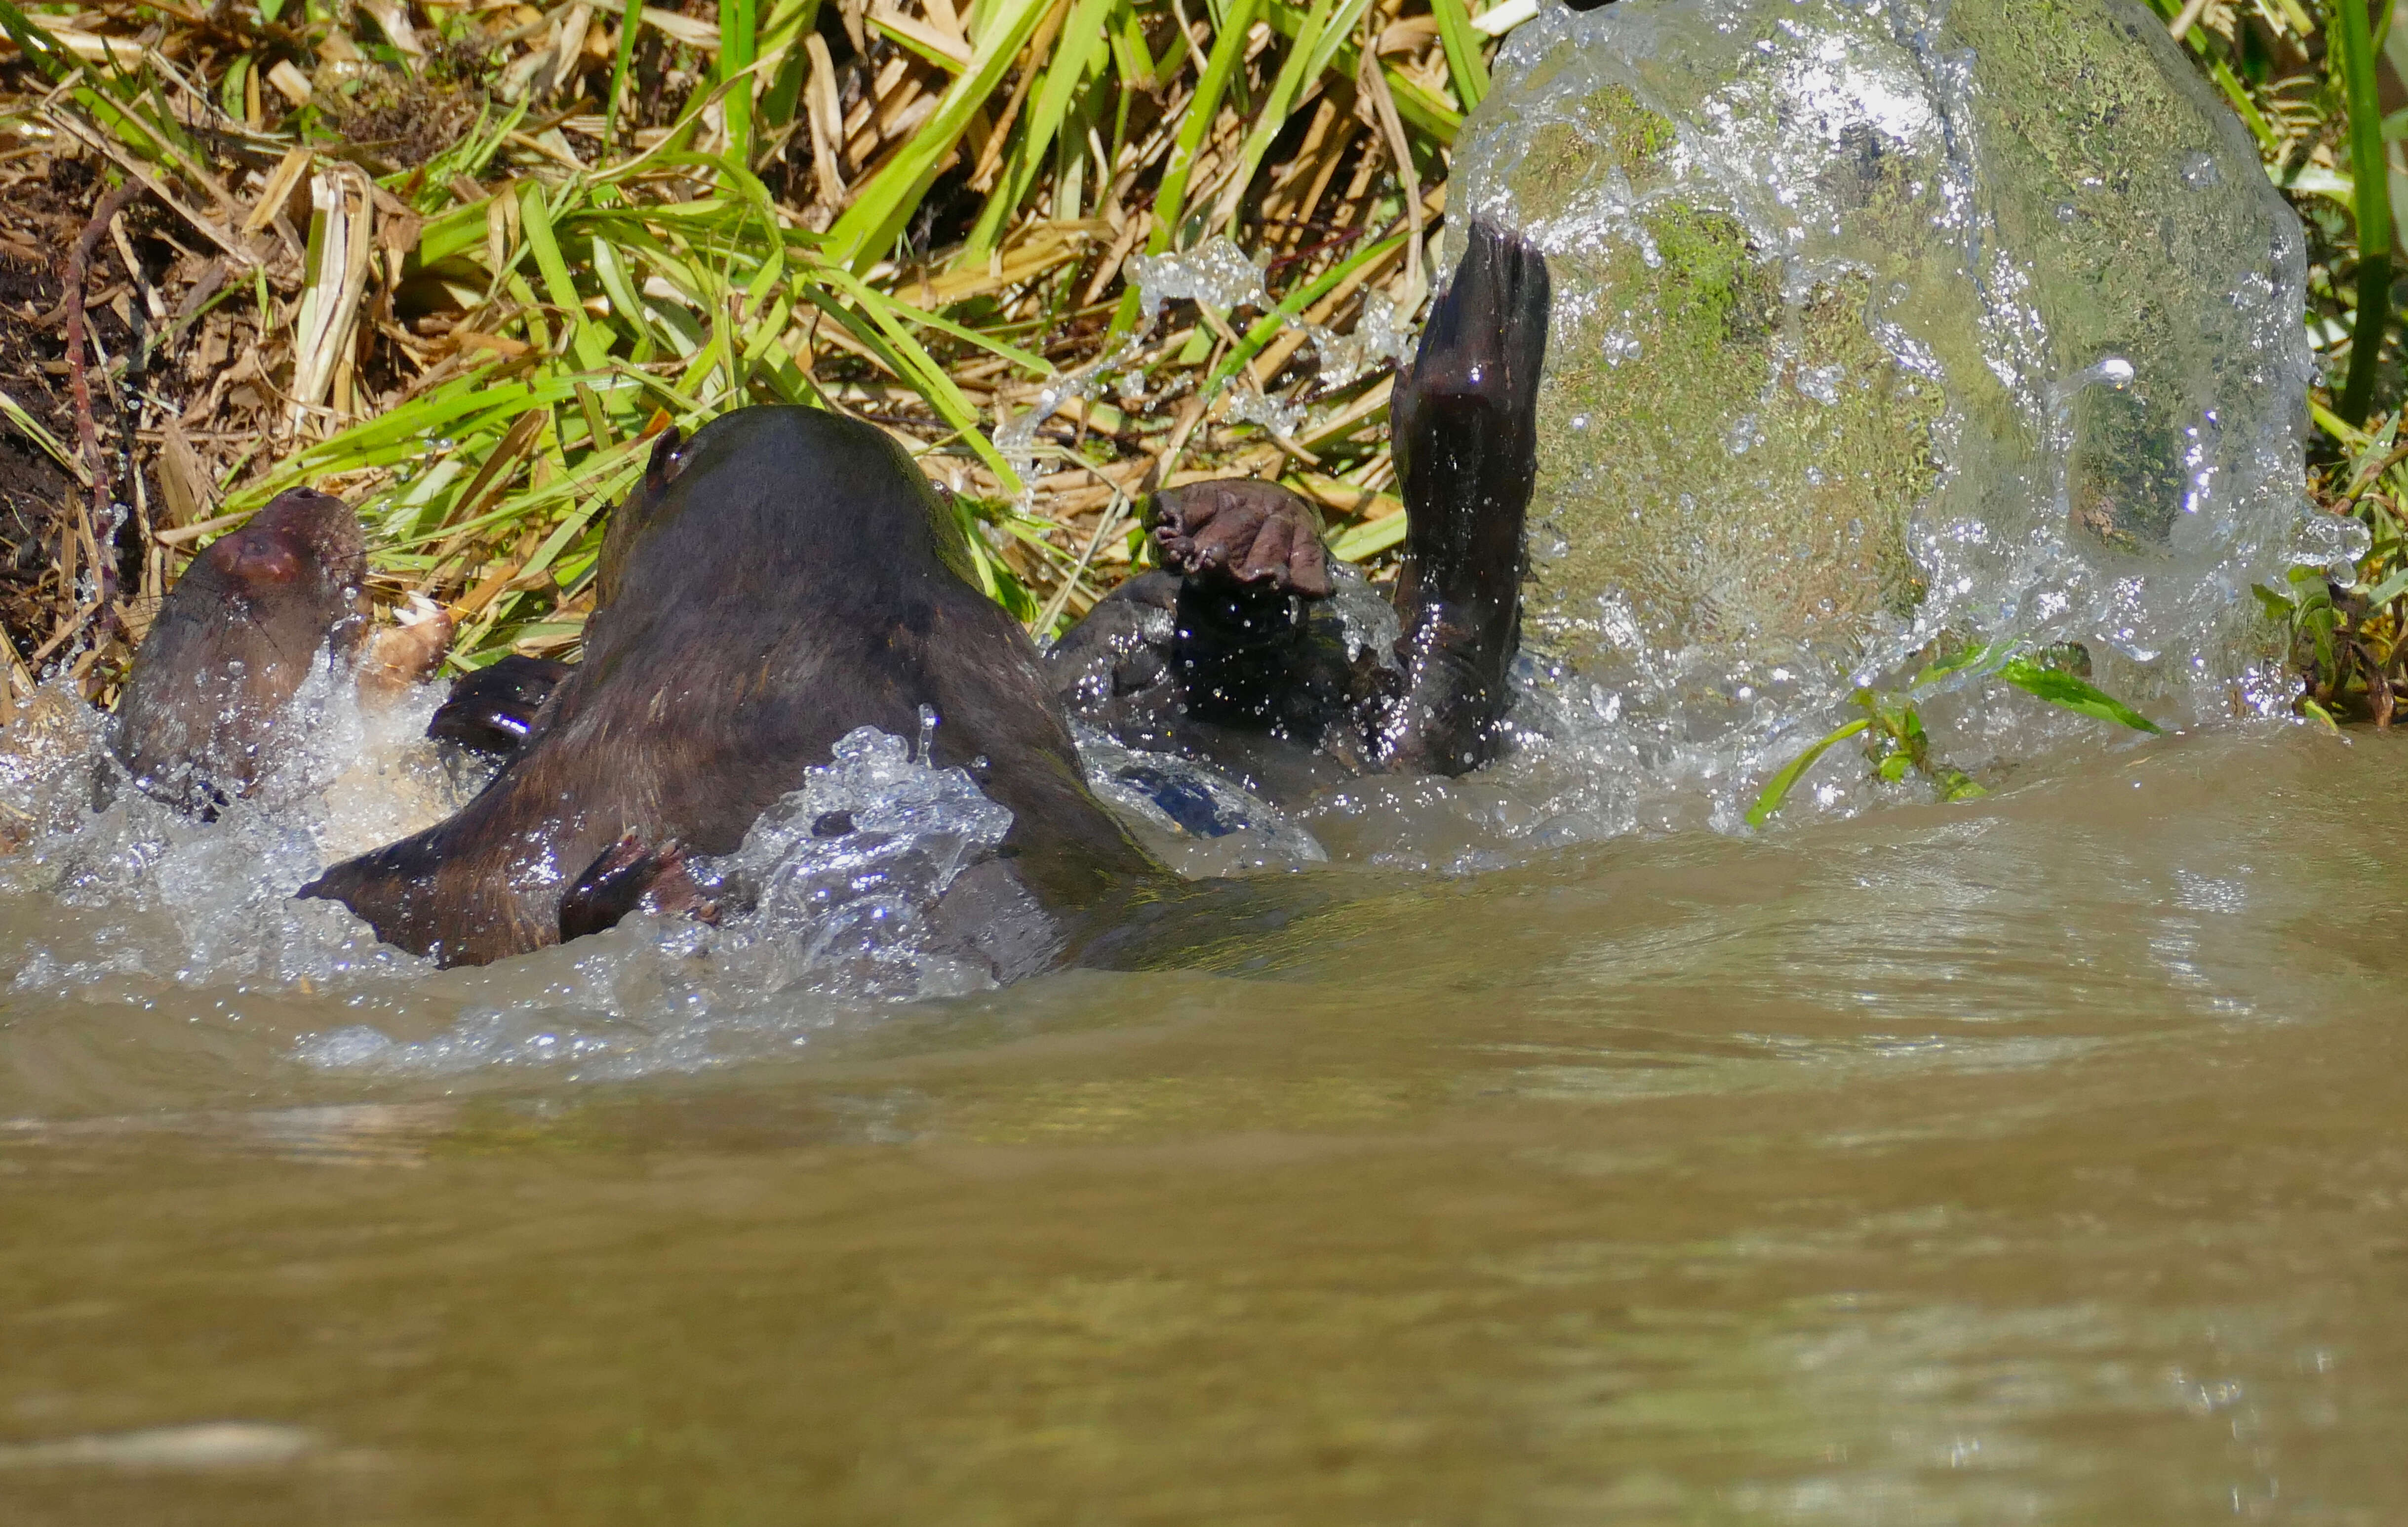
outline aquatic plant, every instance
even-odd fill
[[[2155,735],[2160,727],[2071,670],[2085,658],[2078,649],[2026,654],[2011,642],[1978,646],[1923,667],[1900,693],[1887,693],[1859,687],[1852,701],[1865,713],[1814,742],[1773,774],[1744,815],[1748,826],[1761,829],[1777,814],[1797,785],[1829,748],[1855,736],[1865,735],[1867,760],[1878,779],[1896,785],[1913,773],[1923,776],[1942,802],[1974,799],[1988,793],[1983,785],[1933,753],[1918,706],[1944,687],[1991,677],[2062,709]]]

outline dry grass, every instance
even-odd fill
[[[1462,4],[1262,0],[984,0],[958,13],[944,1],[780,0],[667,8],[375,1],[351,8],[246,1],[201,8],[0,5],[0,388],[10,401],[0,462],[0,612],[22,670],[64,659],[95,697],[109,689],[181,561],[285,484],[307,479],[363,506],[380,604],[430,597],[457,619],[456,662],[573,650],[587,609],[600,516],[639,466],[650,435],[747,401],[809,401],[871,420],[902,440],[972,522],[990,590],[1036,627],[1074,619],[1143,555],[1133,507],[1152,486],[1211,471],[1278,472],[1327,506],[1356,557],[1394,543],[1383,441],[1386,367],[1330,372],[1306,333],[1417,306],[1459,109],[1485,82]],[[1227,237],[1266,261],[1264,311],[1179,301],[1146,333],[1127,278],[1133,260]],[[88,235],[83,360],[71,353],[63,252]],[[1101,359],[1113,364],[1039,421],[1030,412]],[[992,440],[1016,419],[1028,450],[1008,457]],[[132,187],[109,217],[92,217],[109,186]]]
[[[575,648],[603,512],[636,469],[649,434],[750,400],[811,401],[873,421],[905,442],[972,522],[990,589],[1038,628],[1073,619],[1144,555],[1134,508],[1150,487],[1201,472],[1274,471],[1329,509],[1345,555],[1378,557],[1399,529],[1384,443],[1386,367],[1327,364],[1305,325],[1340,334],[1416,309],[1459,114],[1485,90],[1484,38],[1460,0],[689,0],[679,8],[482,0],[244,0],[78,7],[0,3],[0,605],[15,693],[59,663],[104,699],[181,561],[285,483],[308,479],[363,505],[381,603],[432,598],[457,619],[456,663]],[[2381,4],[2355,70],[2306,0],[2151,0],[2248,125],[2312,229],[2311,327],[2341,386],[2317,399],[2316,487],[2327,509],[2366,519],[2378,543],[2353,589],[2305,580],[2268,599],[2298,629],[2314,705],[2387,720],[2408,669],[2408,458],[2394,451],[2401,377],[2388,268],[2372,259],[2396,215],[2352,165],[2378,151],[2400,169],[2408,113],[2370,130],[2365,102],[2407,98]],[[1176,300],[1140,344],[1132,262],[1226,236],[1262,261],[1273,313]],[[1108,358],[1110,372],[1038,422],[1030,411]],[[1013,420],[1030,439],[1025,458],[995,446]],[[80,243],[80,324],[64,278]],[[110,188],[129,187],[121,211],[92,220]]]

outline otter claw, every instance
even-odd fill
[[[557,909],[561,942],[610,929],[638,910],[658,916],[683,915],[705,923],[717,923],[718,905],[691,875],[681,845],[672,839],[657,849],[648,849],[638,836],[629,832],[605,850],[564,894]]]
[[[1216,572],[1238,583],[1264,583],[1275,591],[1312,599],[1326,598],[1334,592],[1318,513],[1307,501],[1279,484],[1256,480],[1231,479],[1194,483],[1158,492],[1154,500],[1154,537],[1164,566],[1190,578]]]

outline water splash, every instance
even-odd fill
[[[1316,352],[1319,382],[1324,388],[1345,386],[1381,367],[1401,361],[1411,353],[1410,317],[1380,292],[1366,294],[1355,327],[1348,334],[1282,312],[1265,282],[1263,268],[1226,236],[1216,235],[1184,253],[1132,254],[1126,263],[1128,277],[1139,295],[1140,321],[1132,333],[1096,360],[1047,381],[1026,411],[1000,424],[993,436],[998,453],[1025,479],[1033,463],[1037,432],[1054,415],[1075,401],[1091,400],[1110,388],[1126,407],[1144,399],[1144,376],[1130,365],[1146,349],[1167,303],[1182,298],[1232,316],[1244,309],[1277,317],[1284,327],[1304,334]],[[1290,437],[1302,420],[1301,409],[1268,396],[1241,373],[1230,417],[1261,425],[1277,437]]]
[[[1177,755],[1127,748],[1092,727],[1073,723],[1089,787],[1138,825],[1148,844],[1176,871],[1191,879],[1267,870],[1291,870],[1326,862],[1329,856],[1314,837],[1285,814],[1221,771]]]
[[[1729,826],[1770,772],[1845,716],[1859,685],[1894,685],[1940,649],[2004,638],[2082,650],[2100,684],[2175,726],[2279,710],[2290,693],[2280,653],[2247,590],[2297,566],[2347,564],[2360,537],[2353,524],[2306,512],[2301,440],[2312,359],[2300,325],[2305,253],[2296,220],[2258,171],[2254,145],[2167,39],[2117,0],[2069,0],[2038,22],[2015,8],[1905,0],[1628,0],[1584,14],[1552,6],[1513,33],[1455,150],[1450,205],[1514,228],[1547,251],[1556,281],[1526,626],[1525,751],[1585,758],[1627,799],[1634,822]],[[1938,747],[1961,768],[2003,767],[2098,730],[1974,677],[1925,707]],[[1848,811],[1884,797],[1835,758],[1803,810]]]
[[[0,987],[19,997],[148,1009],[174,988],[254,1026],[287,995],[340,1001],[359,1021],[295,1038],[294,1056],[317,1069],[423,1075],[542,1063],[608,1075],[692,1067],[789,1047],[850,1015],[993,985],[984,964],[945,945],[928,914],[963,868],[995,852],[1011,814],[983,797],[965,771],[929,763],[933,713],[916,743],[862,728],[758,822],[736,853],[695,866],[731,910],[719,927],[638,917],[609,934],[481,970],[445,971],[385,944],[338,903],[292,898],[332,863],[439,822],[482,787],[492,770],[423,736],[444,688],[425,685],[387,705],[364,704],[348,670],[322,657],[280,722],[289,753],[255,789],[204,824],[128,787],[105,748],[106,720],[60,682],[20,708],[0,756],[0,902],[52,909],[36,923],[11,925],[13,956],[0,962]]]

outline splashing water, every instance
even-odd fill
[[[1138,287],[1142,322],[1149,327],[1157,321],[1163,306],[1171,299],[1189,299],[1230,314],[1249,306],[1267,312],[1277,306],[1264,282],[1262,269],[1226,236],[1213,236],[1183,254],[1131,255],[1128,269]]]
[[[994,985],[984,964],[945,946],[929,915],[961,870],[994,852],[1010,827],[1012,814],[984,798],[964,770],[937,768],[928,760],[935,716],[925,710],[919,746],[864,727],[838,741],[831,763],[807,771],[805,785],[767,810],[734,854],[691,865],[725,909],[717,926],[638,916],[607,933],[494,968],[481,982],[494,996],[425,1039],[397,1039],[375,1024],[347,1028],[303,1042],[301,1059],[320,1067],[439,1075],[494,1065],[572,1064],[581,1075],[624,1075],[687,1069],[793,1047],[851,1013],[903,1001],[966,994]]]
[[[291,704],[281,734],[291,751],[253,791],[204,824],[125,786],[105,746],[107,721],[61,681],[22,707],[0,756],[0,903],[52,909],[34,924],[10,927],[15,956],[0,972],[6,990],[110,1006],[155,1007],[165,991],[180,991],[256,1026],[291,995],[340,1002],[359,1022],[293,1036],[293,1053],[314,1068],[396,1074],[447,1074],[492,1067],[563,1064],[586,1076],[689,1068],[791,1047],[849,1015],[992,986],[985,964],[944,945],[927,915],[961,870],[994,852],[1012,821],[963,771],[927,763],[932,714],[917,745],[863,727],[756,824],[736,853],[694,866],[728,909],[719,927],[638,916],[606,934],[480,970],[445,971],[385,944],[338,903],[292,898],[332,863],[429,827],[466,803],[492,773],[423,736],[444,689],[428,685],[383,707],[363,704],[350,673],[322,658]],[[95,779],[120,780],[95,810]]]
[[[47,909],[35,923],[11,923],[0,987],[96,1008],[213,1005],[230,1030],[272,1031],[294,998],[320,1015],[333,1002],[356,1021],[291,1032],[286,1052],[316,1070],[377,1076],[503,1074],[535,1065],[586,1078],[687,1070],[791,1049],[848,1020],[867,1021],[900,1001],[960,995],[993,987],[991,969],[932,915],[958,874],[996,853],[1013,819],[961,770],[930,762],[939,717],[924,708],[915,742],[859,727],[757,821],[733,854],[689,864],[723,910],[718,925],[638,915],[608,932],[480,969],[445,970],[385,944],[337,902],[294,900],[294,892],[337,861],[421,830],[451,814],[491,780],[493,769],[423,737],[445,687],[426,685],[383,705],[364,702],[351,672],[321,655],[279,724],[283,756],[253,791],[204,824],[126,786],[106,746],[108,722],[62,680],[23,706],[0,744],[0,910]],[[1325,858],[1312,838],[1240,785],[1179,758],[1134,753],[1090,736],[1085,762],[1100,791],[1191,876],[1292,868]]]
[[[12,991],[78,986],[110,976],[164,978],[187,987],[339,982],[416,966],[408,957],[380,945],[343,908],[292,900],[292,893],[331,863],[420,829],[449,814],[484,780],[483,769],[452,767],[423,734],[440,693],[427,688],[386,707],[363,706],[349,670],[321,655],[290,703],[291,727],[279,729],[282,756],[248,798],[227,802],[216,823],[201,823],[129,787],[103,744],[107,724],[64,681],[46,686],[16,730],[4,785],[9,814],[30,828],[22,851],[0,861],[0,886],[14,893],[45,892],[77,912],[31,943],[9,979]]]
[[[1183,255],[1133,256],[1128,264],[1140,293],[1144,325],[1150,329],[1167,300],[1183,297],[1231,314],[1245,307],[1277,317],[1285,328],[1303,334],[1315,350],[1322,387],[1344,386],[1380,366],[1403,360],[1411,352],[1407,318],[1383,293],[1367,294],[1354,332],[1342,335],[1328,327],[1281,312],[1264,280],[1263,270],[1226,236],[1214,236]]]
[[[1222,772],[1179,756],[1128,748],[1092,727],[1074,722],[1074,729],[1090,788],[1137,824],[1143,839],[1172,869],[1190,879],[1270,869],[1293,869],[1327,862],[1328,855],[1308,831],[1246,787]]]
[[[999,425],[993,437],[998,451],[1024,479],[1033,463],[1037,430],[1064,407],[1112,391],[1125,406],[1143,399],[1143,376],[1129,364],[1146,348],[1167,302],[1185,298],[1226,314],[1248,309],[1277,316],[1283,326],[1305,335],[1316,353],[1320,386],[1343,387],[1380,367],[1406,359],[1412,343],[1408,320],[1383,294],[1367,294],[1354,330],[1347,334],[1281,312],[1259,267],[1226,236],[1214,236],[1184,253],[1131,254],[1127,273],[1140,296],[1140,321],[1134,331],[1108,353],[1074,371],[1054,377],[1040,389],[1028,411]],[[1241,375],[1230,417],[1263,426],[1275,436],[1290,437],[1302,421],[1302,410],[1270,397]]]
[[[1884,684],[1955,640],[2081,643],[2103,685],[2172,724],[2271,711],[2286,684],[2245,597],[2250,583],[2355,555],[2348,526],[2303,514],[2298,399],[2311,364],[2299,330],[2301,243],[2236,131],[2156,31],[2103,29],[2100,0],[2071,0],[2052,12],[2080,79],[2038,94],[2014,71],[2038,66],[1992,36],[2018,9],[1885,0],[1630,0],[1584,16],[1551,7],[1515,34],[1457,148],[1454,204],[1518,229],[1548,251],[1557,283],[1512,756],[1467,779],[1355,779],[1285,815],[1220,771],[1082,736],[1091,783],[1184,873],[1352,866],[1464,875],[1631,832],[1733,829],[1766,775],[1834,722],[1856,684]],[[637,916],[608,933],[483,969],[443,972],[384,945],[341,906],[290,898],[330,863],[439,821],[485,781],[422,737],[436,690],[373,711],[322,661],[296,699],[295,756],[207,826],[123,788],[94,808],[104,723],[64,684],[27,702],[0,760],[0,907],[16,956],[0,983],[93,1008],[214,1005],[223,1023],[204,1044],[256,1030],[317,1069],[361,1076],[629,1075],[780,1053],[898,1001],[979,990],[990,976],[935,935],[929,912],[959,873],[996,849],[1010,816],[908,741],[856,731],[726,857],[695,867],[724,899],[720,927]],[[1976,670],[1922,699],[1935,749],[1996,783],[2048,749],[2115,740]],[[1260,271],[1226,242],[1132,266],[1149,322],[1172,296],[1270,311]],[[1039,423],[1074,396],[1143,397],[1136,337],[997,433],[1025,462]],[[1841,752],[1791,798],[1799,816],[1929,799],[1916,782],[1883,783]],[[1370,302],[1352,337],[1311,332],[1327,376],[1402,354],[1404,316]],[[1341,567],[1334,604],[1354,655],[1393,647],[1397,622],[1381,593]],[[2114,107],[2113,130],[2067,128],[2085,102]],[[276,1016],[293,993],[309,996],[305,1027]]]
[[[2289,685],[2248,587],[2356,555],[2355,526],[2305,512],[2301,434],[2311,359],[2300,324],[2305,258],[2296,220],[2258,170],[2254,146],[2153,22],[2124,0],[2070,0],[2039,21],[2018,8],[1897,0],[1633,0],[1584,14],[1554,6],[1514,33],[1456,149],[1450,205],[1518,231],[1548,252],[1555,293],[1532,523],[1518,775],[1560,804],[1567,790],[1626,826],[1737,823],[1765,775],[1844,716],[1856,687],[1893,685],[1939,650],[1997,640],[2080,647],[2100,684],[2172,725],[2278,710]],[[1974,675],[1924,707],[1937,747],[1961,768],[2006,765],[2100,731]],[[1837,761],[1818,773],[1813,806],[1849,811],[1885,795]]]

